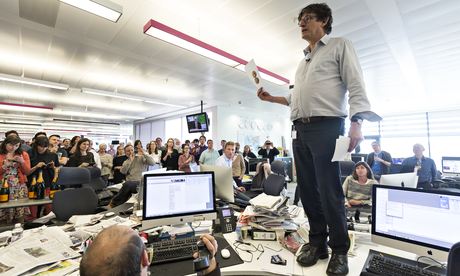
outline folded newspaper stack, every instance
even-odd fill
[[[252,204],[246,208],[242,215],[247,219],[247,224],[255,228],[267,231],[276,230],[285,230],[294,231],[297,229],[297,225],[292,222],[292,218],[287,205],[288,198],[281,196],[271,196],[263,193],[248,201]]]

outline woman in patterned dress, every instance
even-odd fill
[[[0,180],[6,179],[9,185],[10,191],[10,200],[14,200],[28,197],[28,190],[26,184],[27,180],[27,176],[30,172],[30,162],[29,155],[21,149],[20,140],[17,136],[11,135],[6,137],[0,146]],[[0,209],[0,223],[6,222],[8,224],[19,222],[23,223],[25,216],[30,215],[29,207],[20,207],[16,208]]]

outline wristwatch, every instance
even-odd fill
[[[357,115],[353,115],[350,120],[352,121],[350,122],[356,122],[360,125],[362,124],[363,120],[363,118],[361,116]]]

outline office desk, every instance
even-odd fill
[[[313,275],[315,276],[326,275],[326,271],[329,260],[319,260],[317,264],[311,267],[302,267],[297,264],[295,255],[284,248],[276,241],[254,241],[250,239],[244,240],[255,245],[263,244],[265,251],[257,261],[257,256],[261,253],[254,253],[253,260],[250,264],[246,262],[240,265],[222,268],[222,275]],[[406,258],[416,260],[416,255],[411,253],[379,245],[372,243],[370,234],[364,233],[358,233],[357,236],[355,250],[355,256],[349,256],[348,260],[349,264],[349,275],[354,276],[359,275],[368,255],[369,249],[372,249]],[[286,266],[271,264],[270,260],[272,255],[278,254],[288,261]],[[236,233],[223,234],[232,247],[236,237]],[[238,252],[243,261],[250,259],[250,254],[240,250]],[[270,249],[281,250],[280,252],[276,252]],[[218,249],[220,253],[221,248]]]
[[[4,203],[0,203],[0,209],[7,208],[22,207],[40,205],[51,204],[53,200],[49,199],[41,199],[39,200],[35,199],[31,199],[25,198],[23,199],[11,200],[8,202]]]

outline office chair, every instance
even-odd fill
[[[402,169],[402,164],[394,164],[392,163],[390,167],[390,174],[396,174],[401,173]]]
[[[99,168],[95,167],[87,168],[87,169],[90,173],[90,180],[88,183],[84,183],[83,186],[84,187],[89,187],[93,189],[97,192],[98,191],[104,190],[106,188],[107,184],[102,178],[101,175],[101,171]]]
[[[352,161],[339,161],[341,183],[343,183],[346,178],[347,177],[352,174],[355,166],[355,163]]]
[[[265,179],[263,190],[265,194],[275,196],[279,196],[281,193],[283,189],[285,184],[285,180],[284,176],[276,174],[270,174],[266,180]]]
[[[451,276],[460,275],[460,242],[454,244],[450,250],[449,253],[448,257],[447,270],[447,276]]]
[[[280,160],[276,160],[271,163],[271,168],[272,172],[279,175],[286,176],[285,165],[286,164],[282,161]]]
[[[59,176],[58,179],[57,184],[64,188],[73,187],[79,187],[83,185],[83,184],[87,184],[90,183],[90,173],[88,169],[87,168],[73,167],[62,167],[59,172]]]
[[[93,189],[87,187],[82,188],[68,189],[62,191],[56,192],[52,204],[52,210],[55,215],[57,220],[62,221],[67,221],[71,216],[76,215],[80,215],[93,214],[97,212],[98,202],[98,198]]]

